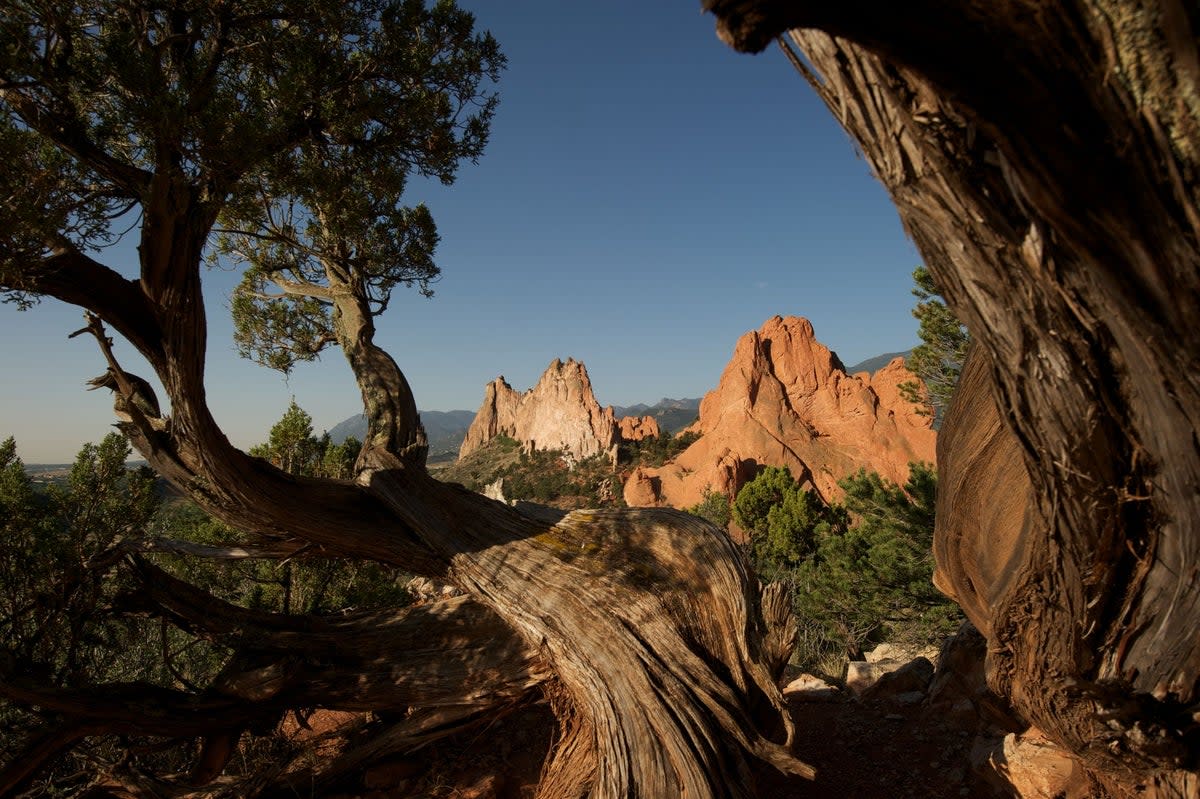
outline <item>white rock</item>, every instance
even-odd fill
[[[903,663],[919,657],[925,657],[933,663],[937,663],[939,652],[937,647],[926,647],[897,644],[883,643],[864,655],[866,662],[873,663],[889,660],[895,660]]]
[[[857,661],[851,661],[848,665],[846,680],[847,687],[851,689],[856,696],[860,695],[874,684],[885,674],[898,669],[904,665],[904,661],[896,660],[882,660],[877,662]]]
[[[835,701],[840,698],[841,693],[836,687],[811,674],[803,673],[784,687],[782,693],[786,697],[808,702]]]

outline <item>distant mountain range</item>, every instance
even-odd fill
[[[846,368],[846,373],[852,375],[859,372],[867,372],[873,374],[877,371],[885,366],[892,360],[897,357],[902,357],[907,359],[912,350],[908,351],[885,353],[865,360]]]
[[[420,411],[420,416],[429,440],[430,456],[434,460],[451,452],[456,457],[465,434],[475,416],[475,411],[453,410],[451,411]],[[342,421],[328,431],[333,443],[339,443],[352,436],[360,440],[365,439],[367,428],[366,416],[360,414]]]
[[[701,399],[697,398],[672,399],[663,398],[653,405],[648,405],[641,403],[626,407],[614,406],[614,413],[617,418],[628,416],[651,416],[655,418],[660,428],[673,434],[686,427],[696,420]]]

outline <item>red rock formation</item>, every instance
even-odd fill
[[[638,468],[626,483],[625,497],[627,504],[687,507],[701,501],[706,488],[732,495],[764,465],[787,466],[796,478],[811,485],[826,500],[840,497],[837,481],[863,467],[901,484],[907,479],[909,461],[934,461],[936,436],[931,417],[920,415],[914,405],[900,396],[898,384],[915,378],[899,357],[873,375],[847,375],[837,356],[815,339],[811,323],[800,317],[769,319],[759,331],[747,333],[738,342],[716,390],[707,394],[701,404],[699,421],[691,428],[702,437],[673,461],[660,468]]]
[[[565,363],[555,358],[533,389],[523,393],[513,390],[501,376],[486,387],[484,401],[469,429],[460,450],[460,458],[478,449],[498,435],[506,435],[519,441],[528,450],[561,450],[576,461],[610,451],[618,441],[617,425],[611,407],[601,409],[595,398],[585,365],[570,359]]]
[[[648,415],[640,417],[627,416],[618,420],[618,434],[623,441],[639,441],[644,439],[660,437],[661,432],[658,422],[654,417]]]

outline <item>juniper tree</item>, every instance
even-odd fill
[[[224,546],[176,546],[194,556],[343,557],[383,564],[458,585],[468,596],[438,606],[355,612],[335,619],[274,614],[233,605],[140,557],[127,567],[139,584],[140,610],[234,650],[217,679],[206,685],[86,686],[69,693],[0,668],[0,694],[46,713],[46,725],[0,776],[1,793],[78,740],[72,734],[200,739],[190,784],[211,781],[226,767],[246,729],[267,729],[290,707],[326,707],[380,711],[391,725],[374,748],[346,751],[339,759],[286,762],[231,791],[315,791],[364,762],[485,721],[544,692],[564,723],[542,778],[542,796],[741,796],[749,791],[747,758],[761,758],[787,771],[812,774],[786,750],[792,728],[773,678],[786,656],[786,636],[768,637],[755,581],[724,532],[686,513],[631,509],[550,514],[515,509],[432,479],[424,467],[426,445],[411,388],[396,361],[376,344],[374,322],[399,286],[426,291],[439,274],[432,255],[438,238],[429,210],[405,201],[406,182],[415,175],[451,182],[460,163],[482,155],[497,101],[493,85],[504,62],[496,42],[452,3],[411,0],[251,0],[246,3],[17,0],[0,19],[0,260],[0,287],[22,307],[45,295],[82,307],[125,416],[121,429],[156,470],[218,520],[250,537]],[[369,428],[349,480],[296,475],[232,447],[206,405],[206,334],[200,267],[211,256],[245,270],[232,309],[242,352],[285,372],[334,344],[342,348],[357,382]],[[159,407],[133,401],[140,383],[112,353],[112,332],[130,342],[166,392]],[[93,256],[136,216],[137,274],[128,279]],[[132,760],[107,763],[112,779],[131,780]]]
[[[901,392],[911,401],[931,407],[938,422],[942,419],[959,378],[970,340],[969,334],[943,301],[927,268],[920,266],[913,271],[915,287],[912,292],[919,300],[912,314],[919,322],[918,334],[922,343],[913,349],[906,359],[906,366],[921,380],[900,384]]]

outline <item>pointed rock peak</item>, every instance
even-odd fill
[[[934,461],[936,436],[929,423],[902,395],[897,385],[915,378],[898,359],[872,377],[862,374],[850,377],[836,354],[817,340],[811,322],[801,317],[775,316],[740,338],[715,390],[707,393],[700,406],[700,420],[691,428],[702,437],[673,461],[656,469],[643,469],[626,489],[626,502],[633,504],[663,504],[685,508],[702,501],[708,488],[731,496],[762,465],[786,466],[829,499],[841,496],[837,481],[860,468],[868,468],[901,485],[907,479],[909,461]],[[652,492],[653,503],[645,502]]]
[[[875,372],[875,376],[885,373],[892,373],[901,371],[908,372],[905,356],[897,356]]]
[[[771,338],[773,333],[785,332],[795,339],[815,341],[815,333],[811,321],[804,317],[792,316],[785,317],[776,315],[764,323],[759,332],[764,338]]]
[[[485,393],[485,400],[467,433],[460,451],[460,458],[479,448],[498,435],[505,435],[521,441],[528,450],[562,450],[570,459],[579,460],[610,451],[619,441],[619,431],[612,409],[601,409],[594,395],[585,365],[570,358],[565,362],[555,357],[534,387],[523,393],[491,387]]]

